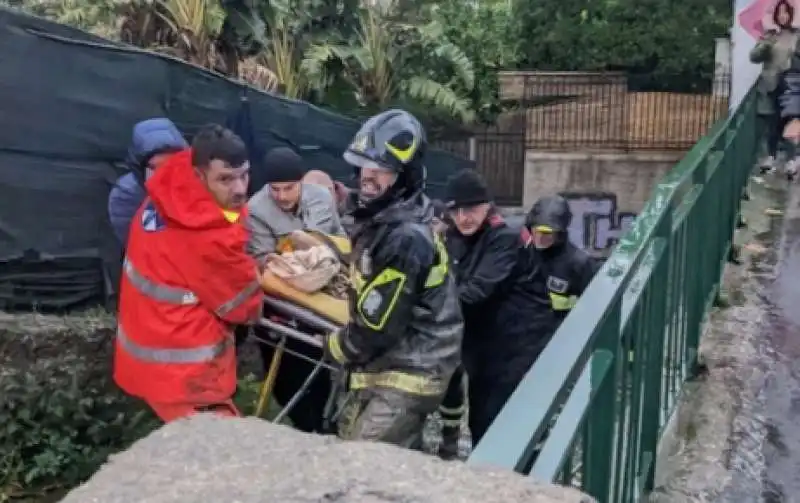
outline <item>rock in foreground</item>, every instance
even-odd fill
[[[295,503],[330,502],[353,503],[516,503],[581,503],[594,501],[573,489],[536,483],[515,473],[471,468],[461,463],[447,463],[430,456],[385,445],[372,443],[341,442],[333,438],[310,435],[253,418],[224,419],[208,416],[199,416],[192,419],[169,424],[133,445],[129,450],[115,456],[85,484],[71,492],[62,502],[67,503],[197,503],[217,502],[240,503]]]

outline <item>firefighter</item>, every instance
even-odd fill
[[[256,261],[246,253],[247,233],[242,221],[246,214],[249,163],[244,143],[231,132],[213,124],[198,132],[191,147],[168,157],[145,184],[148,196],[132,221],[123,269],[114,365],[114,380],[125,392],[143,400],[166,422],[203,411],[212,411],[222,415],[234,416],[239,414],[231,399],[236,387],[236,366],[233,325],[254,322],[261,312],[262,295]]]
[[[422,430],[426,417],[437,410],[450,379],[459,362],[463,326],[455,284],[449,270],[447,253],[444,245],[431,229],[432,209],[430,201],[423,193],[426,175],[424,161],[427,144],[424,130],[416,118],[403,110],[388,110],[366,121],[344,154],[344,160],[356,168],[360,187],[351,200],[353,209],[351,320],[345,328],[330,335],[326,343],[327,357],[340,364],[349,373],[346,405],[339,419],[339,435],[346,439],[379,441],[411,448],[420,448]]]
[[[472,170],[464,170],[449,178],[445,189],[449,226],[446,241],[458,287],[459,298],[464,315],[463,368],[467,373],[470,408],[469,422],[473,443],[477,444],[489,425],[481,422],[485,402],[490,398],[486,390],[492,387],[491,377],[486,376],[483,357],[487,349],[493,342],[493,334],[503,331],[510,320],[495,317],[499,304],[502,300],[507,283],[515,281],[511,274],[517,262],[523,243],[519,230],[508,226],[498,211],[485,181],[478,173]],[[465,408],[465,399],[463,371],[458,371],[451,382],[440,411],[443,420],[442,441],[438,454],[445,459],[457,457],[462,418]]]
[[[485,395],[482,409],[474,411],[477,420],[486,429],[491,424],[526,373],[534,363],[557,329],[587,287],[598,268],[598,263],[584,251],[574,246],[568,239],[568,229],[573,217],[567,200],[560,196],[546,196],[537,201],[525,218],[525,226],[531,234],[521,252],[512,275],[515,279],[502,301],[498,303],[497,319],[501,320],[503,329],[494,331],[491,344],[484,348],[484,378],[489,387],[481,392]]]

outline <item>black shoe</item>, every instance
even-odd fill
[[[442,429],[442,439],[438,449],[438,454],[441,459],[446,460],[453,460],[459,457],[460,427],[444,426]]]

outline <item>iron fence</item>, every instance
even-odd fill
[[[500,73],[500,95],[505,102],[514,104],[525,114],[526,148],[544,150],[634,151],[639,150],[686,151],[706,134],[712,125],[727,114],[730,83],[730,74],[722,73],[706,78],[641,74],[637,75],[617,72],[590,73],[584,72],[535,72],[519,71]]]
[[[499,204],[515,206],[521,204],[523,194],[526,150],[609,152],[652,151],[687,151],[708,132],[712,125],[727,114],[731,75],[722,73],[706,78],[689,78],[684,76],[632,75],[623,73],[543,72],[514,71],[500,73],[500,98],[508,104],[513,104],[513,109],[502,114],[492,126],[481,126],[448,134],[433,143],[436,147],[475,162],[476,168],[487,180]]]

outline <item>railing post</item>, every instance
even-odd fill
[[[598,388],[597,395],[604,403],[596,408],[585,429],[583,458],[584,476],[583,486],[585,491],[595,497],[599,503],[607,503],[615,501],[612,493],[619,482],[618,465],[615,461],[615,434],[619,428],[614,419],[619,416],[620,403],[618,386],[622,365],[620,338],[621,302],[613,307],[598,337],[597,349],[607,351],[614,356],[610,375],[606,374],[605,369],[599,367],[594,359],[590,360],[592,367],[592,389]]]

